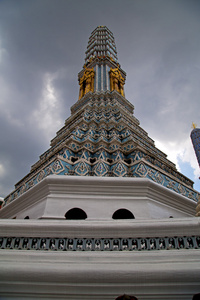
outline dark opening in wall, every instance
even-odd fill
[[[113,161],[113,159],[109,159],[108,157],[107,161],[108,163],[112,163]]]
[[[66,219],[71,220],[83,220],[87,218],[87,214],[82,209],[78,208],[74,208],[70,209],[70,210],[66,212],[65,217]]]
[[[23,219],[31,219],[29,218],[31,217],[27,216]]]
[[[126,209],[120,209],[116,211],[115,211],[112,217],[114,219],[135,219],[135,218],[131,211],[130,211]]]
[[[90,158],[90,163],[95,163],[96,162],[96,158]]]
[[[200,293],[194,295],[193,296],[192,300],[200,300]]]
[[[132,163],[132,159],[130,158],[128,159],[124,159],[124,161],[125,163],[130,164]]]
[[[76,157],[71,157],[71,161],[74,162],[75,162],[79,159]]]
[[[138,298],[137,297],[124,294],[124,295],[118,297],[114,300],[138,300]]]

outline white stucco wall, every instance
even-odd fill
[[[58,219],[63,219],[67,211],[72,208],[77,207],[83,209],[87,215],[89,220],[112,220],[112,216],[115,211],[122,208],[128,209],[132,212],[136,219],[153,219],[168,218],[172,216],[176,218],[194,216],[195,214],[196,202],[170,190],[154,182],[144,178],[94,177],[88,177],[52,175],[46,178],[21,196],[3,208],[0,212],[0,218],[23,218],[28,215],[31,219],[47,218]]]

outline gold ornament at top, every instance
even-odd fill
[[[109,74],[110,72],[110,89],[111,91],[115,90],[119,92],[123,97],[124,95],[124,86],[125,80],[122,76],[118,68],[111,68]]]
[[[193,121],[192,123],[192,127],[193,129],[197,128],[197,123],[196,125]]]
[[[86,94],[91,91],[92,93],[94,90],[94,77],[95,73],[93,69],[94,68],[87,68],[85,67],[84,73],[82,77],[79,80],[80,89],[79,94],[79,100]]]

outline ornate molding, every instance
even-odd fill
[[[148,251],[159,250],[200,249],[200,236],[183,236],[179,237],[168,237],[138,238],[61,238],[19,237],[0,237],[0,249],[13,250],[22,250],[65,251]]]

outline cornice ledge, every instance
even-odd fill
[[[75,221],[77,222],[66,220],[34,220],[12,219],[10,220],[0,219],[0,237],[19,237],[24,236],[22,237],[61,238],[103,238],[146,238],[184,236],[199,236],[200,228],[200,222],[199,218],[193,217],[189,217],[187,218],[168,219],[130,220],[126,221],[114,220],[101,222],[99,221]]]

